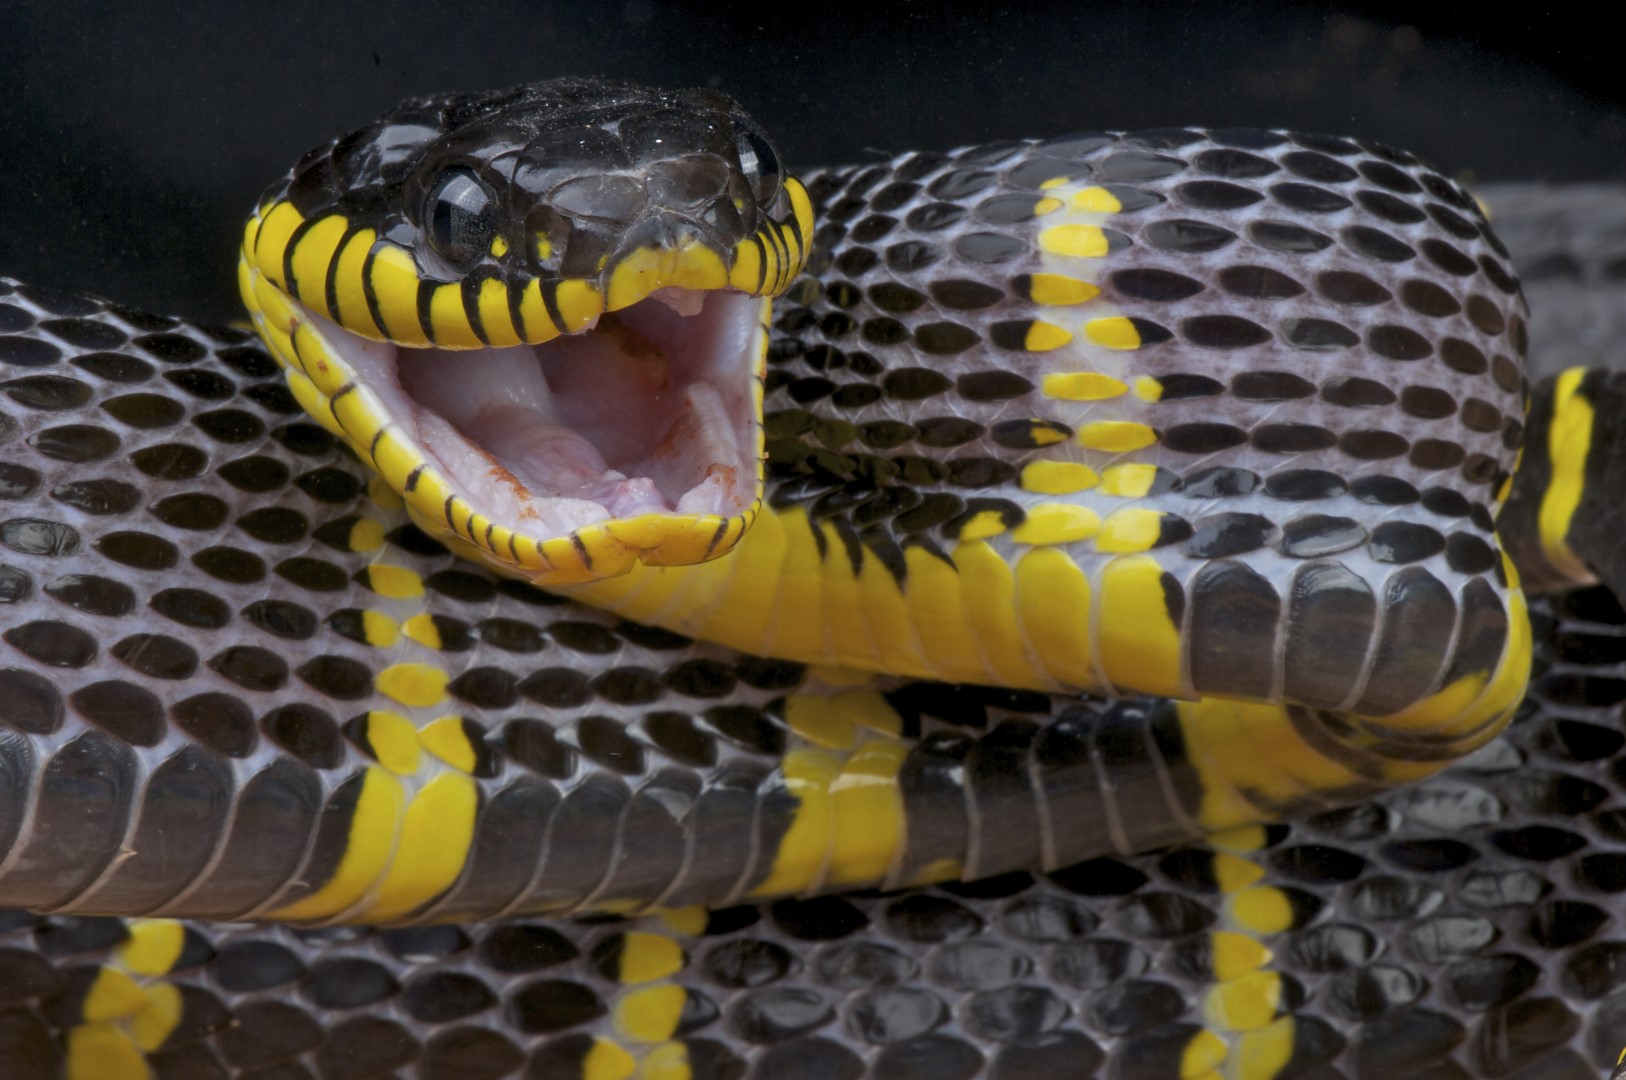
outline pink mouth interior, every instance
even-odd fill
[[[646,514],[735,515],[748,506],[756,490],[752,393],[762,300],[739,293],[662,289],[636,305],[601,317],[595,327],[539,345],[464,351],[401,348],[360,338],[329,323],[324,328],[363,383],[375,392],[402,432],[418,444],[477,510],[538,538],[562,535],[593,522]]]

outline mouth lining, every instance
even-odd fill
[[[540,541],[571,535],[585,526],[643,516],[739,516],[754,502],[757,477],[755,394],[763,298],[728,289],[699,291],[667,286],[626,308],[602,315],[591,326],[541,344],[471,350],[403,347],[364,338],[308,311],[340,358],[352,368],[357,385],[371,391],[392,425],[485,517]]]

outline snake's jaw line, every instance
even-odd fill
[[[811,254],[812,201],[747,115],[725,96],[707,91],[669,92],[592,80],[562,80],[435,104],[408,101],[373,125],[315,149],[266,193],[245,227],[238,282],[259,332],[284,368],[295,400],[376,471],[426,533],[458,554],[543,585],[613,578],[639,565],[688,565],[722,556],[739,541],[762,505],[764,436],[760,419],[770,299],[787,291]]]
[[[619,311],[602,314],[581,330],[539,344],[472,350],[403,347],[362,337],[311,311],[300,312],[344,366],[387,428],[415,448],[477,515],[544,542],[573,535],[583,528],[636,518],[737,518],[751,510],[757,497],[760,465],[757,407],[761,339],[770,301],[731,290],[705,292],[667,287]]]

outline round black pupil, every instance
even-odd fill
[[[479,256],[488,245],[492,229],[491,202],[485,190],[473,177],[463,174],[455,174],[444,180],[432,200],[430,233],[440,253],[456,262],[466,262]]]

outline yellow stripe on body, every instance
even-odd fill
[[[792,822],[780,842],[769,873],[751,894],[760,897],[791,895],[805,891],[822,878],[831,845],[832,823],[829,789],[839,772],[841,761],[840,756],[827,750],[797,749],[786,752],[779,765],[786,789],[798,801]]]
[[[1032,659],[1030,645],[1018,628],[1015,576],[1006,561],[985,541],[958,544],[951,554],[958,568],[967,624],[977,640],[991,684],[1037,686],[1051,684],[1051,679]]]
[[[1034,545],[1064,544],[1094,537],[1101,527],[1101,517],[1089,507],[1070,503],[1050,503],[1037,505],[1030,510],[1024,523],[1012,531],[1011,539],[1019,544]]]
[[[138,1047],[149,1053],[159,1050],[179,1025],[184,1012],[184,1000],[178,987],[167,983],[160,983],[146,987],[148,1000],[145,1008],[128,1020],[128,1031]]]
[[[1197,824],[1211,832],[1252,824],[1272,817],[1269,808],[1300,804],[1341,790],[1369,788],[1373,780],[1324,755],[1299,734],[1285,706],[1206,698],[1175,703],[1187,758],[1200,779],[1202,795]],[[1439,762],[1384,761],[1385,780],[1398,784],[1437,772]]]
[[[1021,632],[1051,677],[1070,686],[1095,687],[1103,685],[1100,673],[1093,667],[1092,658],[1095,654],[1090,637],[1091,613],[1091,586],[1083,570],[1065,553],[1055,548],[1039,547],[1024,554],[1017,562],[1015,605],[1021,621]]]
[[[381,767],[368,767],[363,774],[363,780],[351,821],[344,852],[332,877],[307,896],[271,912],[270,918],[289,921],[312,921],[332,917],[347,911],[359,902],[383,875],[395,851],[405,797],[403,785]]]
[[[1218,1069],[1225,1061],[1229,1053],[1229,1048],[1224,1039],[1205,1029],[1195,1033],[1184,1048],[1179,1067],[1179,1080],[1225,1080]]]
[[[1100,288],[1094,284],[1066,275],[1054,273],[1034,273],[1027,279],[1027,296],[1035,303],[1047,306],[1069,306],[1086,302],[1101,293]]]
[[[1090,186],[1076,192],[1071,196],[1070,204],[1074,209],[1111,215],[1121,212],[1123,208],[1120,200],[1105,188],[1098,186]]]
[[[687,1002],[687,992],[682,986],[668,984],[644,988],[624,994],[616,1003],[612,1016],[617,1035],[626,1040],[642,1043],[661,1043],[671,1038],[681,1021],[683,1010]]]
[[[920,630],[913,624],[897,579],[877,558],[867,555],[860,570],[860,601],[863,611],[863,621],[870,629],[871,639],[883,669],[887,671],[915,671],[928,669],[932,661],[925,650]],[[864,666],[872,668],[876,665],[872,662]]]
[[[846,756],[822,749],[800,748],[785,753],[781,766],[785,787],[798,802],[791,825],[781,839],[769,872],[751,895],[765,897],[801,894],[827,885],[850,886],[881,883],[893,867],[902,848],[905,829],[903,799],[896,779],[909,751],[906,743],[882,739],[868,741]]]
[[[1000,682],[1047,690],[1062,685],[1090,688],[1099,684],[1065,682],[1057,673],[1058,651],[1037,643],[1021,625],[1012,599],[1017,586],[1008,561],[985,541],[962,543],[955,550],[955,564],[919,545],[903,547],[906,583],[902,588],[874,553],[864,552],[856,581],[852,577],[846,551],[832,527],[826,530],[827,552],[822,559],[804,510],[767,511],[727,559],[681,568],[638,567],[624,577],[557,590],[627,617],[750,652],[806,662],[957,681]],[[1087,532],[1090,522],[1064,510],[1067,521],[1048,525],[1043,514],[1034,528],[1012,534],[1028,543],[1061,542],[1072,532]],[[1078,635],[1087,635],[1087,613],[1080,609]],[[1082,664],[1067,661],[1059,670],[1077,673]],[[1069,582],[1065,596],[1078,594]]]
[[[621,936],[620,947],[616,977],[624,984],[635,985],[654,981],[675,974],[683,968],[685,959],[682,947],[677,941],[664,935],[642,931],[629,931]]]
[[[1043,352],[1050,351],[1063,347],[1073,340],[1074,335],[1063,327],[1041,320],[1034,320],[1024,335],[1023,347],[1026,352]]]
[[[148,1005],[148,994],[129,974],[115,967],[105,966],[99,970],[79,1007],[85,1022],[92,1023],[120,1019],[133,1016]]]
[[[819,747],[832,750],[848,750],[855,746],[861,727],[900,739],[902,733],[902,718],[877,690],[860,689],[834,694],[790,694],[785,700],[785,717],[787,726],[798,735]]]
[[[422,577],[416,572],[408,568],[382,563],[372,563],[364,571],[368,587],[374,592],[387,599],[399,600],[421,598],[425,591]]]
[[[412,662],[394,664],[375,675],[375,687],[386,696],[408,707],[431,707],[445,700],[445,689],[450,679],[445,671],[427,664]]]
[[[582,1080],[629,1080],[637,1070],[638,1064],[632,1054],[609,1039],[597,1037],[582,1062]]]
[[[185,929],[177,920],[159,918],[128,920],[129,939],[118,950],[119,961],[132,973],[145,976],[160,976],[168,973],[179,959],[185,943]]]
[[[764,644],[767,654],[791,657],[821,656],[827,653],[825,594],[826,558],[845,558],[839,547],[822,554],[811,532],[817,526],[804,513],[787,513],[783,522],[786,541],[778,571],[778,594],[773,628]]]
[[[1597,578],[1568,545],[1567,536],[1585,490],[1585,468],[1596,418],[1592,402],[1578,391],[1587,369],[1577,367],[1568,369],[1558,376],[1552,401],[1547,450],[1551,469],[1551,479],[1543,494],[1538,513],[1538,527],[1543,553],[1550,564],[1574,584],[1594,584]]]
[[[903,602],[929,664],[945,673],[962,673],[948,678],[974,680],[987,669],[965,611],[965,598],[957,569],[919,545],[904,548],[908,584],[903,594]]]
[[[845,887],[882,882],[896,862],[904,841],[905,824],[904,805],[897,779],[909,751],[908,744],[886,740],[869,740],[847,759],[831,789],[834,825],[833,844],[825,880],[828,884]]]
[[[1142,449],[1157,442],[1157,433],[1146,425],[1131,421],[1104,420],[1091,422],[1079,429],[1077,441],[1082,447],[1119,453]]]
[[[385,710],[371,710],[365,716],[365,736],[367,744],[380,764],[395,774],[404,776],[415,774],[422,765],[422,751],[416,728],[408,718],[398,713]]]
[[[982,540],[999,535],[1007,530],[1003,513],[997,510],[985,510],[977,513],[959,529],[957,539],[964,541]],[[832,529],[829,534],[834,535]]]
[[[1164,586],[1164,572],[1157,560],[1145,555],[1125,555],[1108,562],[1099,580],[1099,600],[1095,610],[1094,631],[1105,677],[1121,693],[1144,693],[1175,697],[1190,696],[1183,681],[1181,627],[1171,618]]]
[[[1120,316],[1106,316],[1090,320],[1084,324],[1084,332],[1087,339],[1096,344],[1109,349],[1118,350],[1134,350],[1139,348],[1141,344],[1140,334],[1128,317]]]
[[[66,1080],[149,1080],[153,1075],[141,1050],[130,1035],[114,1024],[108,1023],[75,1025],[67,1031]]]
[[[1073,494],[1094,488],[1101,483],[1101,476],[1087,465],[1075,462],[1038,460],[1027,463],[1020,474],[1020,486],[1025,490],[1033,493],[1054,495]]]
[[[377,648],[390,648],[395,644],[401,632],[401,627],[394,619],[382,612],[370,609],[362,613],[364,637],[368,645]]]
[[[1063,224],[1049,227],[1040,232],[1038,240],[1041,251],[1052,254],[1086,258],[1096,258],[1108,255],[1109,245],[1103,230],[1098,226],[1082,224]]]
[[[1441,746],[1449,741],[1458,743],[1456,749],[1464,754],[1490,740],[1504,728],[1528,689],[1533,653],[1533,638],[1525,597],[1512,578],[1512,586],[1504,598],[1508,617],[1508,634],[1495,672],[1471,672],[1396,714],[1361,721],[1363,729],[1380,737],[1387,732],[1399,732],[1410,738],[1424,737]]]
[[[1097,551],[1120,554],[1142,552],[1155,546],[1162,534],[1163,515],[1157,511],[1139,507],[1134,507],[1112,512],[1103,522],[1095,539]]]
[[[347,540],[348,548],[354,552],[364,552],[377,551],[383,547],[386,537],[386,529],[382,523],[372,517],[359,517],[353,524]]]
[[[1150,490],[1157,477],[1157,466],[1144,463],[1123,463],[1102,469],[1100,493],[1127,498],[1137,498],[1145,496]]]
[[[1084,401],[1108,400],[1125,394],[1128,390],[1127,384],[1113,376],[1097,372],[1054,372],[1044,375],[1041,384],[1042,393],[1048,397],[1059,400]]]
[[[477,766],[480,752],[471,744],[462,716],[450,715],[438,718],[427,725],[418,732],[418,739],[425,750],[452,767],[466,773],[472,773]]]
[[[1220,929],[1210,931],[1210,969],[1215,981],[1204,993],[1200,1006],[1204,1027],[1186,1047],[1186,1058],[1194,1067],[1194,1075],[1222,1080],[1274,1080],[1293,1058],[1295,1035],[1293,1017],[1281,1015],[1285,988],[1281,975],[1268,967],[1275,955],[1259,937],[1292,929],[1293,907],[1286,894],[1274,886],[1258,884],[1265,872],[1251,856],[1267,844],[1264,829],[1251,825],[1212,836],[1214,879],[1225,901]]]
[[[825,536],[827,554],[823,578],[824,585],[820,603],[825,614],[827,640],[849,642],[853,648],[873,655],[874,644],[864,617],[861,577],[855,571],[845,546],[835,528],[827,523],[821,523],[819,527]]]
[[[691,1080],[693,1072],[688,1056],[688,1046],[680,1041],[673,1041],[652,1048],[639,1063],[638,1080]]]
[[[355,916],[371,922],[387,922],[407,915],[451,886],[461,874],[473,842],[479,800],[478,788],[472,778],[457,772],[445,772],[426,783],[406,809],[400,839],[386,873],[378,885],[376,897]]]

